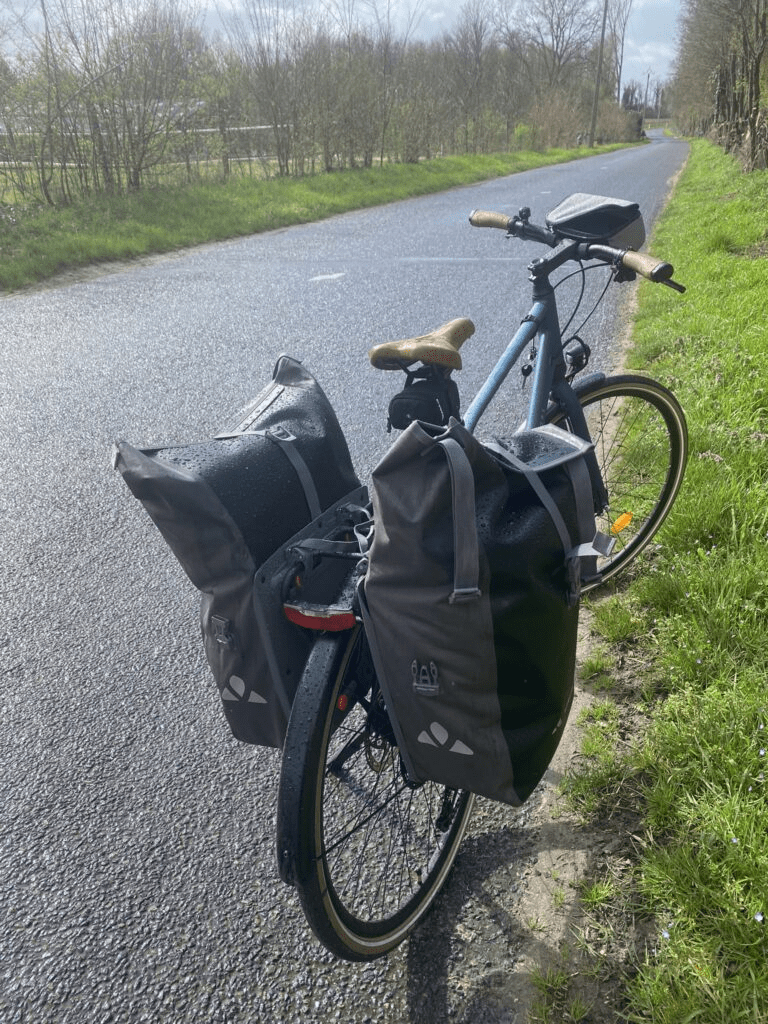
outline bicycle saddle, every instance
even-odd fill
[[[453,370],[461,369],[462,363],[459,350],[462,345],[475,331],[474,323],[467,318],[457,318],[425,335],[403,340],[387,342],[376,345],[369,352],[370,363],[376,368],[387,370],[403,369],[417,362],[433,366],[438,366]]]

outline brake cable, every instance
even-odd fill
[[[569,329],[579,309],[584,297],[586,273],[590,270],[596,270],[600,269],[601,264],[596,264],[590,267],[585,267],[580,262],[580,269],[568,275],[556,284],[555,289],[572,277],[581,274],[581,290],[578,300],[570,317],[565,326],[561,331],[562,346],[563,350],[574,337],[578,336],[595,313],[614,278],[609,277],[604,287],[593,306],[580,325],[574,335],[566,338],[566,333]]]

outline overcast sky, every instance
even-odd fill
[[[634,0],[627,32],[623,78],[624,82],[634,79],[644,82],[650,69],[652,79],[666,80],[672,74],[672,66],[677,48],[677,22],[679,11],[679,0]]]
[[[650,70],[652,80],[665,80],[670,76],[676,49],[679,0],[633,0],[625,47],[625,59],[622,77],[624,83],[634,79],[644,84]],[[423,0],[423,12],[416,35],[429,36],[438,36],[451,30],[464,0]]]
[[[680,0],[634,0],[627,32],[623,78],[624,83],[634,79],[644,84],[650,70],[652,80],[669,78],[676,51],[678,17]],[[414,0],[398,0],[404,8],[420,9],[421,15],[415,35],[423,38],[439,36],[452,29],[463,0]],[[38,0],[0,0],[0,7],[10,11],[30,8],[35,12],[38,8]],[[201,0],[201,7],[212,15],[216,8],[237,9],[239,0]],[[380,7],[385,8],[387,3],[382,0]],[[209,17],[209,22],[215,22],[215,17]]]

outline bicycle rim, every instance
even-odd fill
[[[414,787],[407,782],[379,693],[364,632],[359,628],[346,640],[340,665],[334,676],[323,680],[304,677],[301,689],[308,698],[301,720],[310,721],[310,703],[315,703],[314,727],[300,764],[293,764],[305,781],[292,813],[299,818],[298,837],[304,848],[297,860],[296,883],[304,912],[315,934],[333,953],[348,960],[366,960],[381,956],[399,944],[426,914],[448,876],[466,828],[474,798],[432,783]],[[327,645],[345,642],[328,638]]]
[[[585,414],[600,469],[609,494],[609,506],[597,516],[598,529],[615,539],[611,555],[597,560],[597,575],[584,581],[583,591],[588,592],[624,570],[649,543],[667,516],[682,483],[687,456],[687,432],[684,414],[678,402],[668,390],[652,380],[638,376],[627,375],[606,378],[601,384],[574,388]],[[546,421],[567,428],[571,427],[562,409],[551,407]]]

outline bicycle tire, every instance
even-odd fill
[[[408,781],[382,703],[364,631],[359,626],[348,634],[322,635],[313,646],[296,695],[286,735],[278,799],[278,857],[283,878],[296,886],[305,916],[317,938],[334,954],[346,960],[363,961],[382,956],[403,941],[429,910],[453,867],[475,797],[428,782],[417,787]]]
[[[616,539],[613,551],[608,557],[597,559],[597,574],[584,580],[582,592],[589,592],[626,569],[649,543],[663,523],[677,496],[684,476],[688,447],[686,420],[681,406],[670,391],[652,379],[634,375],[618,375],[574,386],[574,390],[585,413],[600,469],[609,494],[609,506],[597,516],[598,529]],[[562,407],[552,404],[547,411],[546,422],[572,429]]]

